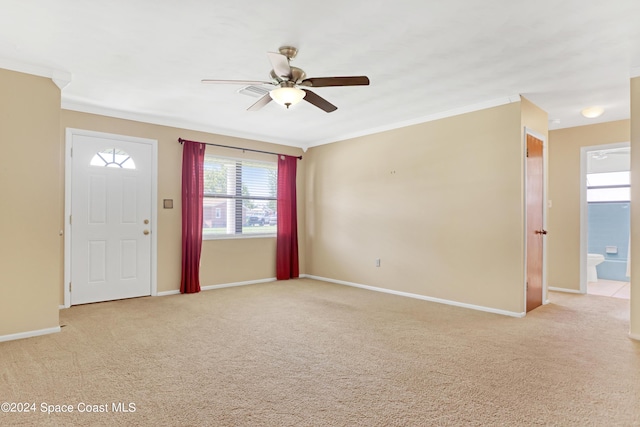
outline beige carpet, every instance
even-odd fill
[[[62,333],[0,344],[0,402],[35,402],[36,413],[0,414],[0,425],[335,426],[559,425],[564,426],[640,426],[640,343],[628,338],[628,301],[614,298],[551,293],[552,303],[518,319],[304,279],[164,297],[144,298],[80,306],[61,311]],[[74,413],[42,413],[43,405],[72,405]],[[136,412],[114,412],[118,405],[125,408],[134,403]],[[78,412],[91,404],[104,413]]]

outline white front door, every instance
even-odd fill
[[[71,161],[70,274],[70,305],[151,295],[151,246],[153,145],[127,138],[98,134],[71,133]]]

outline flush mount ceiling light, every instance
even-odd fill
[[[289,107],[298,103],[306,96],[306,92],[302,90],[291,85],[292,86],[283,86],[273,90],[269,92],[270,97],[279,104],[284,106],[288,109]]]
[[[600,116],[604,113],[604,108],[597,106],[591,106],[593,107],[589,107],[582,110],[581,113],[585,118],[596,118]]]

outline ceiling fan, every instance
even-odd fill
[[[369,85],[369,78],[365,76],[323,77],[307,78],[305,72],[300,68],[291,66],[290,61],[298,54],[298,49],[291,46],[284,46],[279,48],[279,53],[273,52],[266,53],[273,68],[270,73],[271,81],[223,80],[203,79],[201,83],[222,84],[263,85],[270,85],[274,87],[248,108],[248,111],[257,111],[273,100],[287,108],[304,100],[323,110],[328,113],[336,110],[338,108],[325,99],[305,87],[357,86],[362,85]]]

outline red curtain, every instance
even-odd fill
[[[203,171],[205,148],[206,144],[190,141],[183,141],[182,190],[182,271],[180,293],[196,293],[200,291],[199,272],[202,243],[203,205],[204,175]]]
[[[297,157],[279,155],[278,163],[277,206],[277,240],[276,263],[276,276],[278,280],[285,280],[299,277],[297,223],[296,180]]]

